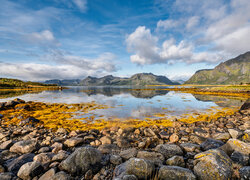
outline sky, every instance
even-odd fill
[[[99,77],[109,75],[128,77],[136,73],[149,72],[159,75],[164,75],[173,80],[181,79],[186,80],[198,70],[213,68],[220,63],[250,50],[250,0],[244,0],[115,0],[0,0],[0,77],[16,78],[24,80],[41,81],[51,79],[82,79],[88,76]]]

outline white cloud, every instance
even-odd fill
[[[45,30],[39,33],[36,32],[31,34],[31,38],[35,40],[42,41],[54,41],[55,39],[53,33],[48,30]]]
[[[199,24],[199,22],[200,18],[198,16],[194,16],[190,18],[189,18],[187,23],[186,26],[187,29],[190,30]]]
[[[87,0],[73,0],[73,2],[81,11],[85,12],[87,8]]]
[[[157,29],[161,29],[162,28],[164,30],[166,30],[178,27],[182,22],[179,20],[179,21],[171,19],[167,19],[165,20],[159,20],[157,23]]]
[[[65,54],[57,55],[49,55],[45,57],[44,62],[48,62],[50,57],[53,62],[54,60],[55,65],[52,65],[40,63],[10,63],[0,62],[1,69],[0,76],[13,77],[17,77],[26,80],[35,80],[33,81],[42,80],[53,79],[57,78],[62,79],[66,79],[83,78],[89,75],[94,76],[101,76],[106,75],[117,70],[117,69],[113,61],[114,56],[110,53],[106,53],[94,59],[87,59],[79,56],[63,55]]]

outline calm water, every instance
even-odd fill
[[[207,95],[195,95],[188,93],[179,93],[172,91],[161,90],[163,88],[156,89],[145,89],[136,90],[129,87],[70,87],[70,89],[65,89],[61,91],[43,91],[38,93],[22,92],[0,92],[1,102],[17,98],[27,101],[36,101],[50,103],[81,103],[94,101],[101,104],[103,104],[114,107],[112,108],[97,110],[86,115],[96,115],[97,117],[102,115],[107,118],[111,118],[115,117],[122,118],[141,118],[154,115],[156,113],[165,113],[168,115],[180,115],[193,112],[204,112],[213,107],[223,107],[238,106],[243,105],[244,99],[239,99],[224,97],[219,97]]]

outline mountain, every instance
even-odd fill
[[[86,78],[82,80],[77,79],[75,80],[59,80],[57,79],[45,81],[46,84],[57,84],[60,86],[114,86],[131,85],[135,86],[152,85],[177,85],[180,83],[173,82],[166,77],[164,76],[158,76],[151,73],[139,73],[127,78],[115,77],[111,75],[105,76],[100,78],[89,76]]]
[[[60,86],[75,86],[79,85],[80,81],[79,79],[74,79],[68,80],[64,79],[66,80],[52,79],[54,80],[48,80],[43,83],[48,84],[56,84]]]
[[[46,86],[56,86],[56,84],[51,83],[50,85],[37,82],[25,81],[20,80],[16,79],[6,78],[0,78],[0,88],[15,88],[19,87],[24,88],[29,87]]]
[[[250,83],[250,51],[222,63],[221,63],[213,69],[206,69],[197,71],[189,80],[184,83],[186,84],[209,84],[213,85],[224,84],[243,84]]]

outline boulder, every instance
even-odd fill
[[[22,126],[23,125],[27,125],[31,124],[38,123],[41,121],[33,117],[29,117],[26,119],[21,121],[21,122],[18,124]]]
[[[13,141],[11,140],[7,140],[9,141],[5,141],[0,145],[0,149],[8,149],[13,145]]]
[[[10,152],[12,152],[26,154],[26,153],[30,153],[36,150],[37,148],[37,141],[35,140],[24,140],[22,141],[16,142],[12,147],[11,145]]]
[[[250,166],[244,166],[246,167],[242,167],[239,171],[241,179],[242,180],[249,180],[250,178]]]
[[[129,159],[137,156],[138,150],[135,148],[129,148],[131,149],[124,150],[120,152],[120,156],[125,160],[128,160]]]
[[[83,142],[84,142],[84,139],[82,138],[73,137],[69,139],[67,139],[64,143],[65,145],[69,147],[74,147]]]
[[[155,166],[154,165],[154,164],[149,161],[142,159],[136,158],[132,158],[130,159],[124,163],[121,164],[115,168],[114,175],[114,179],[124,179],[122,178],[126,175],[134,175],[139,179],[147,179],[153,174]]]
[[[229,155],[230,155],[235,151],[239,152],[243,154],[249,155],[250,153],[250,144],[248,143],[246,143],[237,139],[229,139],[226,144],[219,148],[221,149],[227,153]]]
[[[104,154],[108,154],[113,153],[119,151],[119,149],[117,145],[113,144],[102,144],[104,145],[100,145],[98,148],[99,151]]]
[[[10,180],[14,179],[15,176],[13,176],[15,175],[10,172],[3,172],[5,173],[0,173],[0,179],[3,180]]]
[[[231,156],[231,158],[234,162],[242,165],[245,166],[248,164],[249,159],[249,155],[243,154],[239,152],[235,151],[231,154],[230,158]]]
[[[61,170],[64,170],[72,174],[82,174],[86,173],[89,169],[96,167],[98,167],[100,164],[102,156],[100,152],[100,151],[91,147],[83,147],[76,150],[66,159],[59,164]]]
[[[155,151],[156,151],[164,155],[165,158],[167,159],[173,156],[178,155],[183,155],[183,151],[182,150],[178,145],[172,144],[159,144],[161,145],[157,145],[155,149]]]
[[[122,163],[122,158],[118,155],[111,155],[110,158],[110,162],[115,165],[118,165]]]
[[[111,144],[112,143],[112,139],[108,136],[104,136],[100,138],[100,140],[102,143],[103,144]]]
[[[239,138],[242,134],[243,133],[239,130],[233,129],[228,129],[228,131],[232,138],[235,139]]]
[[[241,106],[240,110],[246,110],[250,109],[250,99],[249,99]]]
[[[7,166],[6,164],[8,171],[9,171],[15,174],[17,174],[17,173],[21,166],[28,162],[32,162],[35,155],[31,153],[32,154],[25,154],[9,162],[7,162]]]
[[[29,162],[23,165],[19,170],[17,176],[23,180],[29,180],[36,176],[41,174],[43,171],[44,170],[42,164],[39,162],[35,161],[33,162]]]
[[[174,156],[172,157],[168,159],[167,158],[166,164],[172,166],[176,166],[185,167],[185,165],[184,158],[181,156]]]
[[[156,179],[163,180],[196,180],[196,177],[190,169],[189,171],[189,169],[176,166],[161,166],[159,170],[158,178]]]
[[[210,149],[215,149],[220,147],[224,145],[225,143],[219,140],[212,139],[208,138],[210,139],[206,139],[200,146],[203,151],[206,151]]]
[[[68,174],[63,171],[61,171],[57,173],[53,176],[52,176],[51,180],[73,180],[73,178]]]
[[[147,160],[151,162],[156,165],[162,165],[165,159],[163,155],[161,153],[153,152],[143,151],[139,151],[137,154],[137,158],[139,158]]]
[[[231,160],[224,151],[217,149],[212,149],[198,154],[194,157],[195,161],[194,162],[194,172],[198,179],[207,180],[226,180],[231,178],[232,172],[232,168],[231,170],[232,165],[232,161]]]
[[[40,177],[39,180],[52,180],[52,178],[55,174],[56,173],[55,168],[54,170],[53,168],[49,170]]]
[[[200,146],[196,144],[190,143],[183,143],[179,145],[185,150],[183,151],[190,152],[194,152],[195,150],[199,150],[200,148]]]

